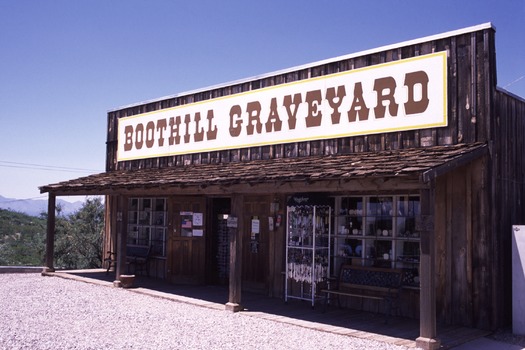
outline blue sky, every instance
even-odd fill
[[[418,0],[359,1],[341,0],[312,1],[302,0],[229,1],[79,0],[0,0],[0,119],[2,134],[0,138],[0,195],[13,198],[46,198],[37,190],[39,186],[105,171],[106,111],[125,105],[270,72],[329,58],[490,22],[495,26],[498,76],[498,85],[525,98],[525,0],[471,1],[446,0],[429,2]]]

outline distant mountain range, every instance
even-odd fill
[[[38,200],[26,199],[21,199],[7,198],[0,195],[0,209],[7,209],[18,212],[24,213],[28,215],[35,216],[39,216],[43,212],[47,213],[48,203],[47,199]],[[67,215],[71,214],[77,211],[81,208],[84,203],[83,201],[70,202],[57,198],[56,203],[61,206],[62,210],[62,214]]]

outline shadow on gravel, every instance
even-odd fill
[[[292,300],[285,303],[282,298],[272,298],[256,293],[242,291],[242,304],[245,309],[242,313],[251,316],[313,328],[324,331],[371,339],[411,347],[415,347],[415,340],[419,335],[419,320],[397,317],[390,317],[388,323],[385,323],[385,315],[343,308],[331,307],[326,309],[321,305],[313,309],[308,301]],[[216,309],[222,309],[228,300],[228,286],[192,285],[175,285],[159,279],[142,276],[136,276],[133,290],[139,289],[147,295],[150,290],[152,295],[156,292],[164,293],[172,295],[174,300],[183,296],[185,303],[194,298],[196,305],[211,306]],[[468,341],[487,335],[487,332],[476,329],[461,327],[438,327],[438,334],[442,345],[441,349],[448,349]],[[115,278],[114,271],[106,274],[105,270],[81,270],[77,271],[62,271],[70,275],[91,279],[100,283],[112,284]]]

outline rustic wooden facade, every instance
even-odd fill
[[[332,195],[417,194],[421,199],[421,258],[420,263],[421,291],[408,291],[402,302],[405,316],[420,318],[421,330],[420,345],[430,349],[437,346],[436,322],[491,329],[506,325],[510,320],[510,255],[511,225],[525,223],[524,191],[525,159],[522,134],[525,130],[525,100],[496,87],[495,29],[489,24],[479,26],[334,59],[223,85],[117,109],[108,113],[106,173],[41,187],[41,191],[50,193],[49,207],[54,208],[55,195],[94,194],[107,196],[106,250],[117,248],[120,253],[120,266],[124,265],[129,197],[167,197],[167,241],[165,259],[157,259],[150,269],[153,275],[178,283],[213,283],[218,277],[210,273],[209,254],[217,254],[215,243],[208,238],[215,217],[224,211],[239,218],[238,227],[230,236],[229,266],[230,308],[237,309],[241,303],[241,289],[256,289],[277,297],[283,294],[285,223],[270,231],[267,218],[283,216],[287,197],[295,193],[323,192]],[[282,84],[419,56],[440,51],[447,52],[448,126],[444,127],[272,145],[124,161],[117,161],[118,122],[121,118]],[[178,229],[183,211],[204,213],[204,235],[200,237],[182,237]],[[258,254],[250,254],[250,222],[253,217],[261,218],[261,235]],[[47,267],[53,270],[52,245],[48,244]],[[48,238],[52,241],[53,218],[50,214]],[[117,266],[117,276],[124,271]]]

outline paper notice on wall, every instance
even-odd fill
[[[260,220],[256,219],[253,219],[251,222],[251,232],[254,233],[260,233]]]
[[[272,216],[268,217],[268,219],[269,231],[273,231],[274,229],[274,218]]]
[[[232,228],[237,228],[238,226],[238,218],[231,215],[230,215],[227,220],[227,227]]]
[[[193,213],[193,225],[196,226],[202,226],[203,224],[203,213]]]
[[[201,229],[194,229],[193,232],[193,237],[201,237],[203,236],[203,232],[205,232]]]

